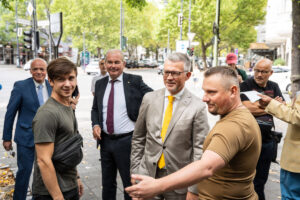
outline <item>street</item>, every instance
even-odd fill
[[[88,200],[101,199],[101,168],[99,160],[100,158],[100,154],[98,149],[96,149],[96,143],[92,136],[91,119],[90,119],[93,96],[90,90],[91,84],[92,76],[86,75],[81,68],[78,68],[78,83],[80,94],[79,104],[77,105],[76,114],[79,126],[79,131],[82,135],[84,139],[84,158],[78,168],[84,187],[84,196],[80,199]],[[13,65],[0,65],[0,82],[2,85],[2,90],[0,90],[0,129],[2,134],[3,129],[4,117],[11,90],[15,81],[24,79],[30,76],[30,72],[16,67]],[[271,200],[280,199],[280,194],[279,177],[280,165],[272,163],[271,169],[268,182],[265,190],[266,194],[266,198]],[[125,72],[141,75],[145,83],[147,84],[155,90],[164,87],[162,77],[162,75],[158,75],[156,69],[133,69],[127,70],[126,68]],[[201,90],[202,78],[202,72],[196,71],[186,84],[187,88],[201,98],[204,92]],[[0,147],[0,164],[10,164],[11,168],[16,168],[16,158],[8,157],[3,147]],[[276,130],[281,131],[285,134],[287,124],[279,120],[275,119]],[[123,198],[122,192],[123,190],[120,178],[118,178],[118,200]],[[212,127],[218,119],[218,117],[208,114],[210,127]],[[279,146],[277,159],[281,158],[280,157],[283,140],[283,138]],[[283,95],[287,98],[287,93]]]

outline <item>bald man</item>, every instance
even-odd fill
[[[17,148],[17,162],[18,170],[16,176],[15,190],[13,197],[14,200],[25,200],[27,193],[30,176],[31,175],[34,158],[34,145],[32,127],[32,121],[38,109],[48,98],[51,94],[52,88],[46,79],[46,71],[47,65],[46,61],[40,58],[36,58],[31,62],[30,72],[32,77],[27,79],[15,82],[7,108],[4,122],[3,137],[3,146],[7,152],[12,149],[12,130],[16,114],[18,113],[18,118],[15,129],[14,141],[15,141]]]
[[[246,95],[241,94],[241,98],[242,102],[250,111],[256,119],[259,125],[261,133],[262,139],[262,147],[260,157],[256,169],[256,174],[254,182],[255,189],[259,197],[259,200],[265,200],[264,190],[264,186],[267,181],[272,158],[274,154],[273,145],[273,141],[271,137],[271,130],[274,125],[274,123],[272,115],[266,113],[260,105],[258,101],[254,102],[250,102]],[[240,86],[241,92],[250,91],[254,90],[258,92],[266,95],[272,98],[281,97],[284,101],[284,99],[277,83],[270,81],[269,78],[273,73],[272,68],[272,61],[268,59],[262,59],[255,64],[254,71],[254,77],[245,80]]]

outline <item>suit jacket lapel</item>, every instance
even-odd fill
[[[48,80],[45,80],[48,93],[49,98],[51,96],[52,88],[49,83]]]
[[[155,136],[158,140],[161,144],[162,143],[161,136],[162,123],[163,123],[164,111],[165,93],[165,89],[161,89],[157,94],[156,99],[152,102],[154,102],[153,107],[151,107],[152,111],[151,113],[158,116],[154,117],[154,123],[158,128],[158,130]]]
[[[30,85],[29,86],[32,93],[32,96],[35,102],[35,105],[38,105],[38,108],[40,106],[39,101],[37,95],[37,93],[35,85],[33,78],[31,78]]]
[[[97,92],[96,90],[96,92],[99,96],[98,95],[98,100],[100,100],[100,102],[99,102],[101,106],[103,105],[103,99],[104,95],[108,82],[109,79],[108,76],[102,79],[104,79],[104,84],[100,84],[100,86]],[[102,106],[101,108],[98,109],[101,111],[101,117],[102,115]]]
[[[172,118],[168,127],[167,134],[166,132],[165,142],[168,136],[171,132],[174,126],[178,121],[183,112],[187,109],[186,108],[189,104],[191,100],[191,93],[186,89],[185,89],[183,94],[180,99],[177,105],[174,113],[172,114]]]
[[[129,91],[130,87],[130,83],[129,78],[127,74],[123,72],[123,82],[124,92],[126,105],[127,109],[128,107],[127,103],[129,102],[129,93],[130,95]]]

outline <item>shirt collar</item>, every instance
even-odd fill
[[[120,76],[116,78],[115,81],[122,82],[123,82],[123,73],[119,75]],[[112,80],[110,76],[108,76],[109,80],[109,82]]]
[[[174,98],[178,100],[179,100],[183,94],[185,89],[185,87],[183,87],[181,91],[174,95],[171,95],[169,91],[166,89],[165,90],[165,97],[172,96],[176,97]]]
[[[36,89],[39,85],[42,85],[44,89],[46,86],[45,81],[41,84],[37,82],[33,79],[35,86]]]

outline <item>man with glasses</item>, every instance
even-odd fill
[[[101,59],[99,62],[100,75],[96,76],[92,79],[91,87],[91,91],[94,97],[95,91],[95,85],[97,81],[107,76],[108,75],[107,72],[105,65],[105,59]]]
[[[259,101],[254,102],[250,102],[246,95],[241,94],[241,98],[242,102],[250,111],[256,119],[259,125],[262,137],[262,147],[260,157],[256,169],[256,175],[254,181],[255,190],[259,196],[259,200],[265,200],[264,189],[265,184],[267,181],[270,167],[273,154],[275,153],[273,149],[273,141],[271,137],[271,130],[274,125],[274,123],[272,115],[267,114],[264,109],[260,107]],[[269,78],[273,73],[272,68],[272,61],[266,58],[257,62],[254,68],[254,77],[248,79],[241,83],[240,87],[242,92],[250,91],[255,90],[258,92],[268,96],[272,98],[281,97],[284,101],[284,99],[277,83],[270,81]]]
[[[100,151],[101,157],[102,181],[103,188],[102,193],[102,199],[107,200],[116,200],[116,195],[117,183],[116,181],[118,169],[124,187],[131,185],[130,180],[130,161],[131,141],[132,135],[140,106],[145,93],[152,91],[152,89],[145,84],[140,76],[124,73],[125,63],[122,51],[118,50],[111,50],[106,53],[105,64],[109,76],[106,77],[96,82],[95,89],[95,94],[91,113],[93,130],[93,137],[100,143],[101,147]],[[131,199],[128,194],[124,192],[124,199],[127,200]]]
[[[202,152],[201,146],[209,129],[207,121],[206,110],[205,106],[198,97],[194,96],[185,86],[185,82],[191,77],[190,66],[190,60],[185,54],[179,53],[172,53],[167,59],[164,64],[164,70],[163,77],[165,88],[146,94],[143,100],[133,135],[132,141],[131,162],[131,174],[142,174],[157,178],[161,178],[182,168],[192,162],[201,158]],[[198,199],[198,193],[197,186],[194,185],[188,188],[184,188],[164,193],[154,198],[156,199],[170,199],[175,200]],[[137,183],[132,178],[132,185]]]

